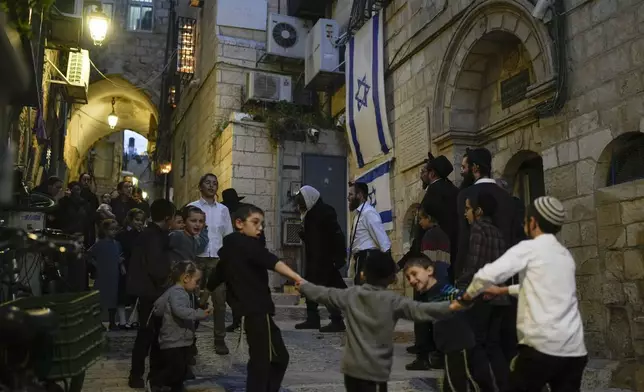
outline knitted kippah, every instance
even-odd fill
[[[537,211],[545,220],[557,226],[562,226],[565,220],[565,210],[561,202],[557,199],[553,197],[549,196],[543,196],[535,199],[534,204]]]

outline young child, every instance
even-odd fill
[[[181,211],[181,217],[183,224],[183,229],[172,231],[169,236],[170,238],[170,246],[174,260],[186,260],[195,261],[198,254],[203,253],[209,242],[208,235],[208,230],[205,226],[205,213],[200,208],[193,206],[186,206]]]
[[[572,255],[555,237],[565,220],[565,210],[560,201],[550,196],[536,198],[527,209],[524,230],[529,239],[521,242],[511,248],[496,261],[486,265],[476,273],[461,301],[452,303],[452,309],[461,309],[464,301],[469,301],[482,294],[495,295],[509,294],[518,297],[517,331],[520,338],[518,355],[513,362],[510,378],[510,389],[520,391],[540,391],[548,383],[552,392],[574,392],[580,390],[582,375],[588,359],[584,339],[583,326],[578,308],[575,274],[576,265]],[[504,282],[518,272],[520,283],[509,287],[498,287],[493,285]]]
[[[421,207],[418,211],[418,221],[419,225],[425,232],[421,240],[420,248],[421,252],[434,262],[434,275],[440,282],[448,282],[448,273],[450,266],[450,241],[448,236],[438,225],[433,217]],[[433,327],[432,323],[423,323],[414,324],[415,345],[407,349],[411,353],[416,354],[416,359],[412,362],[406,365],[406,369],[412,371],[424,371],[433,368],[443,368],[443,358],[445,357],[436,351],[436,345],[433,339]],[[415,290],[414,295],[414,300],[423,300],[422,295]]]
[[[389,255],[383,253],[370,259],[365,265],[363,273],[366,283],[360,286],[354,286],[347,289],[339,289],[317,286],[307,282],[302,282],[299,289],[306,297],[321,304],[334,306],[342,310],[347,320],[347,341],[341,366],[347,391],[386,391],[393,360],[393,335],[397,320],[401,318],[417,321],[431,321],[440,316],[448,314],[449,302],[439,303],[421,303],[399,295],[386,288],[395,281],[396,265]]]
[[[199,287],[202,274],[193,261],[183,261],[174,265],[171,277],[174,284],[162,296],[157,299],[154,305],[154,315],[163,318],[159,334],[159,341],[163,363],[163,370],[156,375],[157,379],[150,383],[154,385],[169,388],[170,392],[182,392],[192,354],[190,349],[195,338],[196,322],[210,316],[211,310],[194,309],[192,293]]]
[[[281,332],[273,320],[275,309],[269,285],[268,270],[273,270],[288,279],[298,282],[302,280],[300,276],[265,248],[260,240],[264,222],[264,212],[254,205],[243,205],[234,214],[234,226],[236,231],[223,238],[223,246],[218,253],[220,260],[216,269],[208,280],[208,290],[212,291],[220,284],[225,282],[227,291],[227,300],[234,313],[242,318],[241,329],[246,335],[249,351],[246,392],[278,392],[289,362],[289,355],[282,338]]]
[[[171,232],[174,231],[180,231],[184,229],[184,223],[182,215],[182,211],[186,208],[184,207],[183,209],[177,210],[173,219],[171,222],[169,229]]]
[[[502,316],[508,312],[510,303],[507,298],[500,298],[490,301],[477,302],[467,314],[470,324],[475,336],[476,345],[471,354],[472,358],[474,376],[482,390],[493,390],[498,389],[504,392],[508,387],[510,358],[506,358],[500,345],[501,337],[500,332]],[[491,193],[481,192],[467,198],[465,202],[465,217],[471,226],[468,253],[465,266],[457,280],[457,287],[464,289],[468,286],[476,271],[485,265],[494,261],[506,251],[506,243],[502,233],[493,222],[497,209],[497,201]]]
[[[100,221],[107,219],[114,219],[116,218],[112,211],[112,209],[110,205],[104,203],[99,206],[96,211]]]
[[[122,251],[121,246],[115,238],[118,231],[118,225],[116,221],[112,219],[108,219],[101,222],[99,226],[99,239],[88,251],[96,270],[97,278],[94,287],[100,291],[100,300],[102,309],[108,311],[109,317],[109,330],[113,331],[119,329],[116,323],[116,314],[118,309],[119,322],[124,325],[127,321],[125,315],[125,308],[122,306],[118,306],[118,295],[120,275],[124,273]]]
[[[443,392],[469,392],[468,384],[474,392],[478,390],[478,385],[470,373],[469,351],[473,348],[475,343],[473,334],[466,319],[464,314],[455,314],[451,317],[435,321],[433,327],[433,338],[437,348],[444,356],[445,371],[443,382]],[[436,302],[454,300],[463,293],[448,283],[447,275],[436,274],[440,270],[437,268],[438,262],[433,261],[425,255],[412,256],[406,263],[404,271],[406,277],[415,290],[422,293],[422,300],[429,302]]]

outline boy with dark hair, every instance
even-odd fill
[[[451,317],[435,321],[433,327],[433,338],[438,350],[444,354],[445,369],[443,387],[445,392],[467,392],[469,384],[475,392],[479,387],[470,373],[469,367],[471,363],[468,359],[469,351],[475,346],[474,337],[464,314],[455,314]],[[426,302],[436,302],[456,299],[463,293],[448,283],[446,275],[437,275],[437,264],[425,255],[411,256],[405,265],[404,272],[406,277],[415,290],[422,294],[422,300]]]
[[[171,231],[169,235],[170,239],[170,245],[173,255],[172,257],[174,262],[183,261],[196,261],[197,255],[203,252],[207,246],[209,241],[208,234],[208,229],[205,225],[205,214],[200,208],[193,206],[186,206],[180,211],[182,220],[184,222],[182,230],[177,230]]]
[[[437,223],[435,219],[425,209],[421,207],[418,212],[418,221],[419,225],[424,232],[420,245],[420,250],[421,254],[426,256],[433,261],[433,273],[437,280],[441,282],[448,282],[448,272],[450,265],[450,241],[448,236]],[[432,323],[415,323],[414,328],[415,340],[415,344],[410,351],[416,355],[416,359],[411,363],[405,366],[407,370],[417,370],[421,371],[428,370],[433,367],[437,369],[443,367],[443,356],[436,352],[436,346],[433,338]],[[414,300],[422,300],[423,295],[415,290],[414,295]]]
[[[395,281],[396,265],[387,254],[381,253],[369,260],[362,272],[366,281],[364,285],[341,289],[322,287],[303,281],[299,287],[301,293],[311,300],[338,308],[344,312],[347,322],[347,341],[341,367],[345,377],[345,386],[347,391],[386,391],[392,365],[393,347],[393,335],[397,320],[401,318],[417,321],[430,321],[448,313],[444,302],[429,304],[417,302],[388,290],[387,286]]]
[[[496,261],[486,265],[476,273],[461,301],[452,303],[452,309],[461,309],[464,302],[470,301],[481,294],[518,296],[517,330],[520,337],[518,355],[513,362],[510,378],[510,391],[540,391],[548,383],[552,392],[579,392],[583,373],[587,360],[587,352],[584,341],[583,326],[578,308],[578,302],[576,293],[575,262],[571,254],[555,237],[565,220],[565,210],[560,201],[552,197],[546,196],[535,199],[527,210],[524,231],[529,238],[512,247]],[[521,283],[507,287],[495,287],[517,273]]]
[[[273,320],[275,308],[271,295],[267,270],[273,270],[283,276],[296,282],[300,282],[302,278],[275,255],[271,253],[264,247],[259,239],[264,225],[264,212],[254,205],[246,205],[239,208],[234,214],[234,225],[236,231],[223,238],[223,245],[219,251],[220,262],[208,282],[208,289],[213,292],[218,285],[225,282],[228,302],[235,314],[242,317],[241,326],[246,335],[249,351],[246,392],[278,392],[289,362],[289,355],[282,338],[280,330]]]
[[[475,377],[484,391],[495,390],[495,383],[501,392],[507,389],[509,373],[509,360],[505,356],[500,345],[501,316],[509,305],[507,298],[503,298],[492,301],[476,303],[468,313],[470,324],[476,338],[476,346],[471,353]],[[502,255],[507,250],[503,234],[496,226],[493,219],[497,209],[497,202],[493,195],[484,191],[469,195],[465,201],[465,217],[470,225],[470,238],[466,263],[462,274],[457,282],[458,287],[464,289],[468,286],[475,272],[485,265],[492,262]]]

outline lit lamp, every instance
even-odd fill
[[[102,7],[100,4],[97,9],[91,12],[88,17],[88,25],[91,37],[95,45],[100,46],[106,37],[109,24],[109,20],[107,16],[103,12]]]
[[[133,186],[137,186],[139,182],[138,178],[134,177],[132,177],[132,184]]]
[[[143,199],[147,199],[148,197],[148,193],[146,191],[142,191],[142,197]]]
[[[159,169],[162,174],[167,174],[171,172],[172,168],[172,164],[170,162],[166,163],[161,163]]]
[[[119,119],[115,112],[114,108],[115,102],[115,98],[112,98],[112,112],[108,115],[107,120],[109,125],[111,129],[114,129],[116,126],[118,122],[118,118]]]

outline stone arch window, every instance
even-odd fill
[[[129,31],[144,31],[151,32],[153,31],[154,7],[154,0],[130,0],[129,3],[127,25]]]
[[[184,141],[181,146],[181,178],[185,177],[187,164],[187,149],[185,141]]]
[[[545,188],[543,164],[543,159],[538,153],[528,150],[522,150],[515,154],[508,162],[504,171],[504,177],[508,183],[512,194],[522,200],[523,204],[527,207],[535,198],[545,195]]]
[[[600,156],[597,165],[595,177],[595,182],[597,187],[613,186],[637,180],[644,179],[644,133],[638,132],[628,132],[619,136],[608,144]]]

